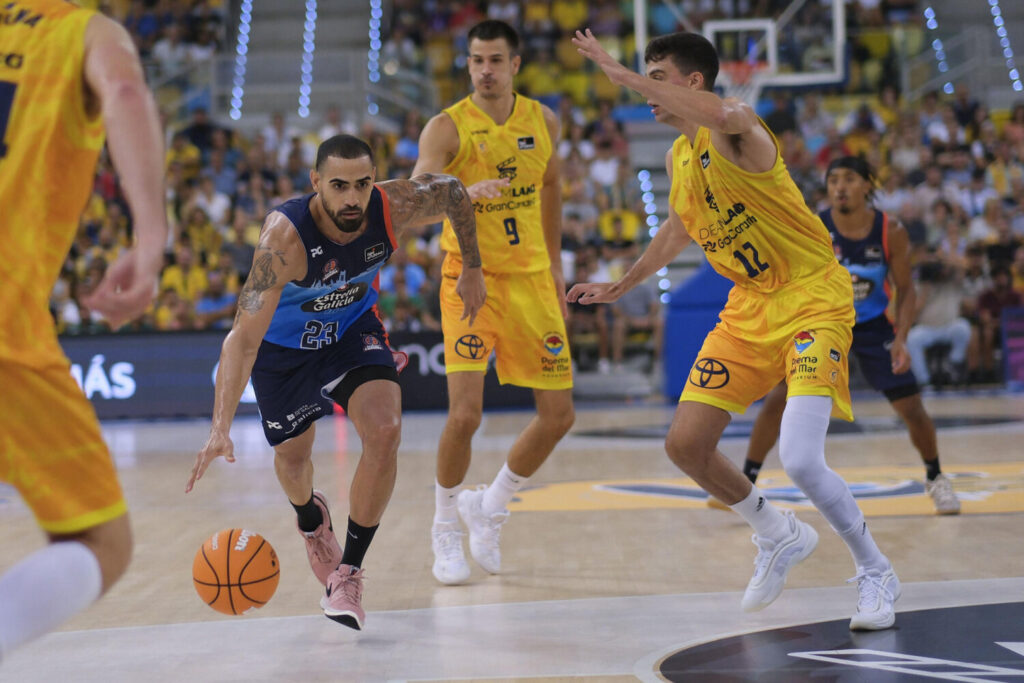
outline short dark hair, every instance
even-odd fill
[[[475,25],[468,33],[468,42],[477,39],[487,41],[491,40],[504,39],[509,47],[510,53],[514,55],[518,53],[519,43],[520,43],[518,34],[514,28],[505,22],[498,20],[485,20]]]
[[[346,134],[341,134],[329,138],[320,144],[317,153],[315,166],[318,171],[328,157],[339,157],[345,159],[356,159],[364,156],[369,157],[371,164],[375,166],[374,156],[371,147],[362,139]]]
[[[868,202],[874,201],[876,194],[875,187],[877,183],[876,175],[871,165],[862,156],[843,156],[833,160],[828,167],[825,176],[826,184],[829,177],[834,170],[841,168],[850,170],[856,173],[869,183],[871,187],[867,195]]]
[[[719,71],[719,60],[717,52],[709,40],[700,34],[688,32],[678,32],[657,37],[651,40],[646,47],[644,56],[645,64],[655,61],[661,61],[668,58],[682,74],[687,75],[696,71],[703,75],[706,90],[712,90]]]

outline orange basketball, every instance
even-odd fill
[[[200,598],[213,609],[226,614],[238,615],[260,607],[267,603],[275,592],[279,579],[279,562],[273,547],[260,535],[244,529],[226,529],[218,532],[201,546],[195,556],[193,564],[193,584]]]

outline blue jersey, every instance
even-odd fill
[[[337,342],[343,333],[366,312],[374,308],[378,298],[378,273],[396,247],[386,193],[374,186],[367,210],[367,228],[359,237],[344,245],[333,242],[318,230],[310,209],[312,194],[288,201],[275,208],[289,219],[300,236],[306,251],[307,270],[304,279],[286,283],[264,340],[280,346],[308,350],[316,350]]]
[[[836,227],[830,209],[818,214],[830,232],[836,257],[841,264],[849,270],[853,283],[856,323],[862,323],[885,314],[890,301],[888,275],[889,271],[888,258],[888,216],[883,212],[876,209],[871,231],[866,238],[859,240],[852,240],[841,235]]]

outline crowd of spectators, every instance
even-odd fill
[[[991,381],[998,366],[1000,310],[1022,303],[1024,271],[1024,103],[1010,112],[991,112],[960,83],[952,97],[933,92],[919,102],[906,102],[892,85],[881,88],[876,96],[823,97],[817,92],[770,92],[759,108],[779,138],[784,159],[812,209],[825,206],[823,171],[837,155],[864,155],[879,173],[876,205],[899,219],[910,233],[922,311],[911,337],[915,368],[923,382]],[[459,40],[474,22],[488,16],[511,21],[523,30],[525,60],[516,86],[544,99],[562,118],[563,139],[557,149],[563,161],[563,265],[568,283],[615,278],[636,257],[648,235],[642,194],[630,161],[629,141],[616,109],[624,96],[616,87],[601,95],[601,83],[587,72],[575,86],[564,44],[568,29],[587,24],[619,40],[619,55],[631,54],[629,13],[614,1],[590,3],[573,0],[473,3],[396,0],[390,35],[382,53],[451,82],[447,103],[469,91],[456,55],[466,52]],[[166,206],[172,229],[158,298],[151,310],[123,330],[189,330],[230,327],[237,294],[248,273],[263,217],[276,204],[310,191],[308,174],[319,142],[341,131],[361,135],[376,152],[379,179],[407,177],[415,161],[425,113],[410,111],[393,134],[369,117],[358,127],[351,112],[332,106],[311,126],[296,129],[281,112],[254,135],[220,125],[199,107],[183,123],[168,122]],[[74,334],[110,331],[105,320],[79,303],[132,237],[131,219],[108,159],[101,157],[94,190],[52,298],[52,308],[61,333]],[[439,330],[440,225],[410,235],[382,274],[380,307],[390,329],[397,331]],[[658,292],[647,285],[612,309],[572,307],[569,326],[574,348],[590,351],[577,360],[605,371],[622,361],[632,341],[641,338],[656,360],[661,348],[662,314]],[[157,1],[126,4],[122,15],[142,48],[153,54],[162,34],[178,32],[193,36],[216,27],[194,18],[218,14],[217,3]],[[711,12],[775,10],[771,0],[708,1],[695,3]],[[866,25],[901,5],[863,2],[857,10]],[[937,364],[925,350],[937,344],[950,350]],[[439,51],[448,60],[444,74],[437,69]]]

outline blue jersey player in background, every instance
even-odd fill
[[[863,374],[872,387],[884,394],[907,427],[912,443],[918,451],[926,468],[925,489],[932,499],[938,514],[959,514],[960,503],[949,480],[940,470],[935,427],[921,400],[920,388],[910,368],[910,358],[906,345],[906,338],[917,314],[916,297],[911,271],[909,238],[903,226],[872,205],[874,175],[868,163],[861,158],[848,156],[833,160],[826,174],[826,184],[831,208],[819,214],[831,235],[837,258],[850,272],[853,281],[856,317],[850,353],[855,356]],[[782,382],[768,394],[753,426],[743,472],[754,482],[769,451],[778,439],[782,415],[786,402],[786,385]],[[895,324],[891,323],[887,315],[891,299],[895,300]],[[723,507],[720,503],[709,498],[711,507]]]
[[[359,138],[340,134],[321,143],[311,178],[314,194],[285,202],[270,212],[263,227],[250,274],[240,294],[235,321],[223,344],[217,376],[210,438],[198,455],[185,489],[188,493],[217,456],[235,462],[229,429],[244,388],[251,375],[265,435],[275,451],[275,472],[296,513],[313,572],[327,589],[320,603],[327,617],[360,630],[366,617],[361,605],[363,559],[394,488],[401,427],[401,397],[397,374],[405,362],[404,354],[393,352],[376,309],[378,272],[396,248],[401,231],[449,218],[457,235],[463,266],[455,287],[464,304],[463,318],[473,321],[486,296],[477,241],[474,210],[464,185],[454,176],[424,174],[410,180],[393,180],[375,184],[376,169],[371,148]],[[351,484],[349,517],[344,552],[335,536],[324,494],[313,490],[312,449],[316,420],[333,412],[334,401],[342,405],[360,436],[363,451]]]

